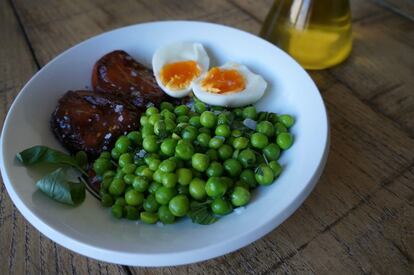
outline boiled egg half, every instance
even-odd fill
[[[263,77],[252,72],[244,65],[229,62],[219,67],[213,67],[196,80],[193,85],[193,91],[196,97],[207,104],[228,107],[239,107],[254,103],[262,97],[266,89],[267,84]]]
[[[164,92],[172,97],[179,98],[186,96],[191,92],[194,80],[207,71],[209,67],[209,58],[204,48],[201,43],[179,42],[160,47],[153,55],[152,64],[154,74],[157,82]]]

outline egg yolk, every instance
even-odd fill
[[[219,94],[230,93],[234,93],[239,92],[245,89],[245,80],[243,76],[240,72],[235,69],[223,69],[216,67],[212,67],[209,71],[206,76],[201,82],[201,87],[205,90],[209,92]]]
[[[181,61],[173,63],[166,64],[160,71],[160,78],[163,85],[172,90],[180,90],[188,87],[192,81],[200,75],[201,70],[196,61],[190,60],[185,61]]]

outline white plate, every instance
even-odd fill
[[[78,253],[107,262],[130,265],[147,266],[161,266],[191,263],[219,256],[247,245],[273,230],[294,212],[311,192],[323,169],[328,151],[329,135],[327,114],[319,91],[309,76],[293,59],[273,45],[251,34],[221,25],[198,22],[169,21],[140,24],[111,31],[85,41],[59,55],[38,72],[25,86],[16,98],[6,118],[1,138],[1,170],[6,187],[13,202],[26,219],[48,238]],[[234,213],[224,217],[214,224],[206,226],[193,224],[187,219],[174,224],[161,227],[112,218],[108,210],[101,207],[98,201],[88,193],[84,203],[74,208],[53,201],[36,190],[34,183],[40,176],[16,163],[15,154],[28,147],[39,144],[61,149],[49,127],[49,119],[59,97],[69,90],[83,89],[90,85],[91,71],[94,63],[103,55],[115,49],[125,50],[139,61],[148,65],[155,50],[166,43],[183,40],[201,42],[206,48],[214,64],[221,64],[227,61],[235,61],[246,65],[254,72],[261,74],[270,84],[264,97],[257,105],[258,109],[295,115],[297,121],[292,131],[296,139],[293,147],[282,155],[280,160],[285,170],[272,186],[257,188],[250,204],[240,214]]]

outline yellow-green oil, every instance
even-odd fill
[[[349,54],[352,47],[350,6],[348,0],[275,0],[275,1],[262,27],[260,35],[264,38],[277,45],[287,52],[301,64],[305,69],[324,69],[335,65],[343,61]]]

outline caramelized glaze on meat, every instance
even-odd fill
[[[69,151],[74,152],[82,150],[94,158],[103,151],[111,149],[117,138],[121,135],[138,128],[138,122],[142,109],[137,108],[121,95],[105,93],[97,93],[89,91],[68,91],[59,101],[57,106],[51,117],[51,127],[54,133],[59,140]]]
[[[116,92],[125,95],[131,96],[132,102],[136,107],[144,107],[150,102],[156,105],[166,100],[172,100],[159,87],[153,75],[152,71],[136,61],[128,54],[124,51],[116,50],[105,55],[96,62],[92,74],[92,85],[94,90],[98,92],[108,93],[112,93]]]

